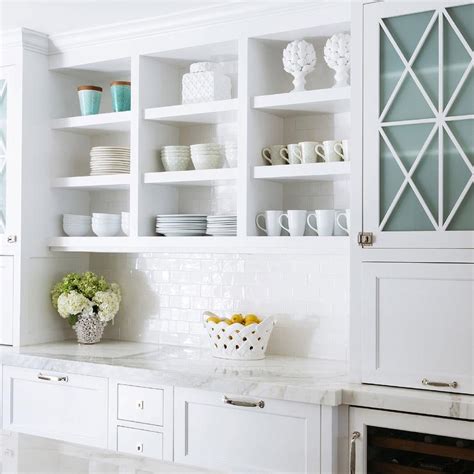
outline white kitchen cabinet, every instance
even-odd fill
[[[11,345],[13,342],[13,317],[14,287],[13,281],[14,275],[14,256],[0,256],[0,345]]]
[[[364,5],[363,48],[364,61],[363,78],[364,95],[363,112],[363,231],[373,234],[373,248],[474,248],[474,242],[474,114],[474,76],[472,70],[472,23],[474,19],[474,6],[471,2],[458,1],[406,2],[375,2]]]
[[[117,450],[121,452],[143,456],[163,460],[163,434],[161,433],[147,430],[118,426],[117,429]]]
[[[130,421],[155,425],[159,426],[163,426],[163,413],[164,391],[161,389],[147,388],[123,384],[118,384],[118,419],[126,421]]]
[[[3,429],[99,447],[107,448],[108,390],[108,383],[107,379],[97,377],[72,374],[67,374],[24,368],[3,366]]]
[[[468,421],[417,415],[351,407],[349,413],[349,435],[352,441],[350,445],[350,474],[363,474],[370,472],[437,472],[433,470],[429,471],[419,470],[404,470],[404,465],[396,469],[397,465],[390,464],[380,465],[376,467],[370,463],[378,462],[373,459],[374,451],[373,445],[382,445],[378,443],[371,443],[369,434],[370,428],[385,428],[407,432],[426,434],[436,441],[436,436],[451,437],[455,440],[474,440],[474,430],[472,422]],[[403,449],[407,449],[411,447],[416,450],[424,451],[422,443],[415,443],[409,441]],[[392,457],[396,456],[392,452]]]
[[[191,389],[175,388],[175,462],[215,468],[227,468],[245,471],[258,471],[307,472],[316,473],[320,472],[321,407],[317,405],[304,404],[263,399],[256,399]]]
[[[474,394],[474,265],[467,264],[401,263],[363,263],[363,304],[362,313],[364,317],[363,332],[363,382],[462,393]]]

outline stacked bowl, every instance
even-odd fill
[[[63,214],[63,229],[65,234],[69,236],[85,236],[90,233],[91,227],[91,216],[76,215],[68,214]]]
[[[92,216],[92,229],[95,234],[100,237],[107,237],[116,236],[120,232],[121,228],[121,214],[93,213]]]
[[[165,171],[182,171],[190,169],[191,165],[190,149],[189,146],[170,145],[162,147],[161,152],[161,158]]]
[[[196,144],[190,146],[191,152],[191,158],[195,169],[214,169],[223,167],[224,159],[221,145],[214,143],[205,143],[203,144]]]
[[[224,148],[225,150],[225,156],[227,163],[230,168],[234,168],[237,167],[238,159],[238,153],[237,144],[234,142],[225,142]]]

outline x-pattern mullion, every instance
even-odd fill
[[[409,184],[435,229],[438,229],[439,227],[424,199],[412,179],[412,177],[433,138],[433,137],[437,130],[437,125],[434,125],[408,172],[407,170],[387,136],[382,127],[380,127],[379,132],[404,176],[404,180],[399,189],[380,224],[380,228],[382,231],[386,224],[397,204],[407,185]]]

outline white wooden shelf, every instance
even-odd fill
[[[326,254],[330,252],[349,252],[349,237],[318,237],[314,236],[296,237],[283,236],[279,237],[250,236],[246,237],[212,237],[208,236],[196,237],[166,237],[154,236],[152,237],[55,237],[50,240],[49,246],[52,251],[65,252],[127,253],[171,251],[182,252],[184,248],[188,251],[192,249],[218,249],[223,252],[234,253],[240,251],[255,253],[272,253],[279,254],[283,251],[291,253],[305,253]]]
[[[144,182],[147,184],[166,184],[200,186],[208,186],[220,181],[226,181],[235,180],[237,176],[237,168],[223,168],[221,169],[191,170],[186,171],[166,172],[153,172],[145,173],[144,178]]]
[[[350,86],[346,87],[311,90],[299,92],[292,92],[279,94],[255,96],[253,100],[253,108],[274,114],[283,117],[294,115],[324,113],[341,113],[350,111]]]
[[[127,190],[130,186],[130,174],[115,174],[113,175],[89,176],[67,177],[55,178],[52,182],[52,188],[84,190]]]
[[[52,128],[55,130],[67,131],[84,134],[95,134],[115,132],[126,132],[130,130],[131,111],[128,111],[121,112],[105,113],[93,115],[70,117],[52,120]]]
[[[258,166],[254,167],[254,178],[280,182],[295,181],[323,181],[346,180],[350,178],[350,162],[330,162],[328,163],[313,163],[305,164],[265,166]]]
[[[212,124],[237,121],[238,99],[230,99],[228,100],[223,100],[203,103],[189,104],[145,109],[143,117],[147,120],[152,120],[176,126],[186,126],[192,124]]]

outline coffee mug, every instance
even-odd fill
[[[350,161],[349,146],[349,140],[345,139],[347,140],[342,140],[339,142],[335,144],[334,148],[336,152],[337,153],[342,154],[343,160],[346,161]]]
[[[321,143],[312,141],[299,142],[301,154],[301,163],[317,163],[317,157],[316,148]]]
[[[335,210],[315,210],[315,212],[308,215],[307,218],[307,223],[310,228],[315,231],[318,236],[332,236],[333,234],[335,218]],[[311,223],[311,217],[314,217],[316,221],[316,228]]]
[[[283,154],[286,150],[286,155],[288,156],[289,164],[299,164],[302,162],[301,149],[299,144],[289,144],[284,148]]]
[[[290,236],[303,236],[305,232],[307,210],[288,210],[287,213],[283,213],[279,218],[279,222],[280,226],[290,234]],[[286,218],[288,222],[288,228],[283,223],[283,219]]]
[[[281,227],[279,221],[280,216],[284,213],[280,210],[267,210],[267,211],[257,214],[256,219],[256,226],[261,230],[268,236],[281,236]],[[261,225],[259,222],[263,217],[265,226]]]
[[[341,161],[343,158],[342,149],[340,152],[338,147],[335,146],[340,144],[340,142],[335,140],[327,140],[322,142],[324,143],[316,145],[316,151],[317,155],[321,157],[325,162],[330,162]]]
[[[350,230],[350,209],[348,209],[344,212],[342,212],[338,214],[336,221],[338,226],[343,230],[349,234]],[[346,226],[341,225],[341,221],[344,217],[346,220]]]
[[[262,150],[262,157],[272,165],[280,165],[285,164],[289,162],[288,155],[288,151],[284,145],[272,145],[263,149]]]
[[[337,222],[339,214],[344,214],[346,210],[344,209],[336,209],[335,212],[334,230],[333,235],[336,236],[347,236],[348,234],[341,228]]]

